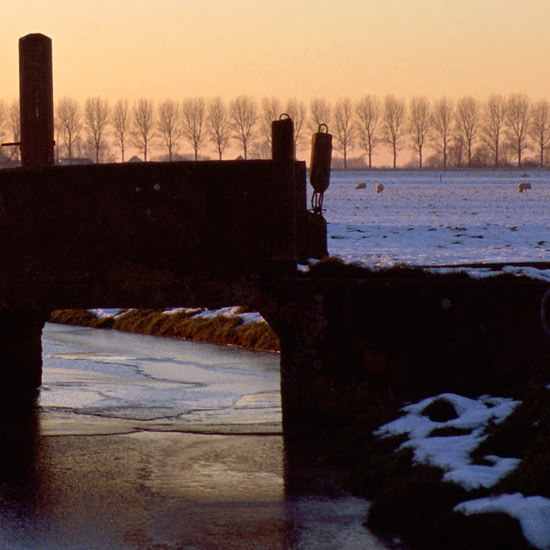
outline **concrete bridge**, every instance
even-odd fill
[[[20,40],[22,168],[0,172],[0,403],[10,406],[31,400],[41,382],[41,332],[50,310],[61,308],[206,306],[249,305],[259,310],[281,339],[281,389],[284,424],[341,422],[429,392],[448,391],[476,394],[492,391],[505,393],[526,382],[548,383],[550,348],[541,320],[547,317],[546,283],[503,276],[485,280],[473,280],[462,275],[432,276],[421,270],[392,270],[374,274],[355,267],[323,262],[306,274],[297,269],[298,262],[326,256],[326,224],[320,212],[307,211],[305,163],[295,161],[292,121],[286,117],[274,122],[272,160],[150,163],[135,165],[53,166],[53,107],[51,79],[51,41],[42,35],[30,35]]]

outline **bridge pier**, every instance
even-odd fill
[[[42,330],[49,314],[45,312],[25,311],[10,311],[8,312],[0,312],[0,409],[10,409],[28,405],[36,396],[42,380],[42,349],[41,340]]]
[[[419,270],[416,274],[404,271],[401,275],[388,273],[359,278],[304,278],[280,284],[273,291],[277,304],[264,314],[279,336],[281,344],[281,390],[284,425],[289,426],[300,424],[323,426],[347,424],[360,417],[373,419],[406,402],[445,392],[453,392],[472,397],[486,393],[501,396],[514,395],[527,384],[547,384],[550,380],[550,341],[541,324],[540,313],[542,299],[548,287],[546,282],[507,277],[476,280],[458,276],[428,276]]]

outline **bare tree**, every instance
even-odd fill
[[[222,160],[222,156],[230,141],[230,127],[227,106],[220,97],[216,97],[209,102],[207,110],[206,125],[207,132],[211,142],[214,143],[219,156],[219,160]]]
[[[295,151],[301,146],[306,115],[306,107],[303,101],[296,98],[289,98],[285,104],[285,111],[293,121],[294,125],[294,133]]]
[[[63,97],[57,102],[56,117],[56,122],[61,140],[65,149],[66,154],[69,159],[72,159],[74,150],[79,141],[82,128],[82,118],[80,104],[75,100],[67,97]]]
[[[109,106],[107,100],[98,97],[86,98],[85,107],[84,127],[89,140],[93,148],[95,156],[95,162],[99,163],[106,150],[107,146],[105,139],[105,135],[109,120]]]
[[[472,158],[473,148],[479,137],[480,125],[480,110],[478,101],[474,98],[470,96],[459,99],[457,104],[456,117],[456,131],[462,142],[466,147],[468,159],[468,166],[472,167]]]
[[[378,97],[371,95],[367,95],[358,101],[355,107],[357,122],[358,137],[363,148],[364,148],[368,158],[368,167],[372,169],[372,158],[373,152],[380,140],[379,135],[379,121],[381,113],[381,104]]]
[[[505,124],[506,116],[506,100],[503,96],[496,94],[492,94],[487,99],[483,107],[482,134],[482,139],[492,153],[495,167],[499,166],[499,157],[501,140]]]
[[[413,150],[418,154],[418,165],[420,169],[422,168],[423,154],[423,148],[428,138],[431,127],[431,121],[430,102],[424,97],[415,96],[410,100],[409,113],[409,131],[411,138]]]
[[[344,168],[347,169],[347,157],[349,150],[353,147],[355,127],[353,123],[354,107],[351,98],[339,98],[336,102],[333,115],[335,134],[334,133],[336,149],[342,153],[344,162]]]
[[[132,132],[131,133],[133,144],[143,156],[147,163],[148,153],[155,135],[154,130],[155,123],[154,118],[154,108],[152,100],[145,98],[140,98],[134,103],[132,112],[133,116]]]
[[[182,134],[180,122],[181,112],[178,104],[173,99],[166,99],[158,105],[157,124],[159,135],[167,149],[169,161],[172,161],[174,151],[177,146],[178,141]]]
[[[517,93],[509,96],[507,102],[506,127],[508,138],[516,153],[519,167],[521,166],[522,154],[526,148],[529,125],[529,114],[530,116],[529,99],[523,94]]]
[[[387,95],[384,102],[383,122],[384,140],[389,146],[393,154],[393,168],[395,169],[397,165],[397,154],[401,147],[404,134],[405,108],[405,101],[397,98],[392,95]]]
[[[453,134],[451,142],[449,143],[447,159],[448,159],[448,165],[452,166],[457,167],[463,166],[466,156],[466,146],[463,139],[462,135],[455,131]]]
[[[182,106],[182,130],[183,136],[193,148],[195,161],[197,161],[200,148],[204,137],[204,133],[206,110],[206,103],[204,98],[196,97],[184,99]]]
[[[544,161],[545,153],[550,142],[550,102],[545,99],[541,99],[534,104],[531,111],[531,123],[529,131],[530,135],[538,150],[540,167],[544,166]]]
[[[129,132],[130,121],[129,112],[129,104],[127,99],[120,99],[115,104],[112,114],[112,120],[111,120],[114,132],[115,141],[120,149],[121,153],[121,162],[125,162],[125,152],[128,132]]]
[[[0,139],[3,139],[6,134],[7,124],[8,126],[9,113],[9,109],[6,101],[0,98]]]
[[[267,158],[271,155],[272,139],[272,122],[278,119],[283,112],[283,108],[281,100],[275,97],[268,98],[262,98],[260,105],[260,110],[258,119],[259,129],[261,136],[261,142],[259,156]]]
[[[256,101],[251,96],[241,95],[230,102],[229,108],[231,128],[234,134],[235,139],[240,142],[243,149],[243,156],[246,161],[249,149],[255,138],[255,133],[258,116],[258,109]]]
[[[11,138],[12,142],[17,143],[20,141],[20,108],[18,100],[13,100],[9,107],[8,114],[10,133]],[[19,147],[15,146],[11,154],[11,158],[19,161]]]
[[[312,133],[318,132],[319,125],[324,124],[330,127],[331,122],[332,108],[330,103],[324,98],[315,98],[310,101],[309,110],[309,128]]]
[[[454,107],[452,101],[445,97],[441,97],[436,102],[432,114],[432,144],[441,156],[442,160],[443,168],[447,168],[449,148],[451,144],[453,118],[454,116]]]

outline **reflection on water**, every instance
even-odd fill
[[[143,370],[127,368],[132,361],[125,360],[110,373],[103,369],[105,362],[59,365],[60,348],[70,348],[66,353],[78,353],[78,346],[70,338],[72,332],[81,340],[83,332],[50,328],[45,337],[45,380],[49,380],[48,396],[32,414],[5,416],[0,420],[0,541],[9,549],[218,549],[229,548],[248,549],[385,549],[362,525],[367,510],[365,501],[340,494],[338,475],[328,470],[314,446],[303,439],[266,432],[265,423],[272,425],[273,403],[262,394],[272,392],[272,378],[277,379],[277,370],[263,366],[265,383],[239,381],[230,392],[229,369],[239,378],[241,374],[233,353],[227,370],[218,362],[221,383],[210,371],[201,379],[200,370],[208,358],[208,346],[204,347],[200,363],[195,360],[188,378],[180,372],[166,375],[158,368],[154,378],[146,368],[152,387],[162,387],[167,393],[155,392],[165,410],[173,402],[172,414],[156,418],[141,414],[143,390]],[[217,416],[213,408],[207,427],[214,428],[213,419],[234,419],[247,435],[233,435],[231,426],[218,425],[216,434],[184,431],[186,415],[192,416],[189,426],[196,428],[195,412],[204,404],[199,398],[194,409],[184,394],[179,402],[174,395],[174,384],[181,384],[180,393],[198,384],[208,393],[223,395],[224,413]],[[168,353],[159,339],[147,339],[146,353],[136,353],[136,347],[143,346],[143,337],[131,337],[142,343],[134,345],[126,336],[111,345],[114,358],[121,345],[131,346],[136,365],[157,355],[156,346],[163,347],[170,371],[184,348]],[[71,371],[73,376],[61,381],[47,370],[62,368]],[[233,415],[232,409],[247,405],[249,416]],[[68,405],[69,387],[79,396],[77,404]],[[110,355],[107,343],[101,341],[99,353]],[[106,381],[108,376],[117,377],[112,389]],[[136,419],[129,418],[129,409],[137,411]],[[120,399],[118,416],[115,395]],[[214,363],[220,349],[214,348]],[[95,332],[86,331],[91,340]],[[204,402],[211,404],[212,394]]]

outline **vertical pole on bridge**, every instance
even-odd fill
[[[278,231],[274,238],[272,256],[272,266],[274,274],[281,275],[294,272],[297,266],[296,249],[296,209],[295,186],[295,160],[294,123],[288,115],[282,115],[280,119],[272,122],[272,158],[274,166],[274,183],[277,187],[278,202],[274,206],[278,227]]]
[[[21,129],[21,137],[20,142],[22,166],[37,167],[54,165],[54,129],[53,96],[52,43],[50,38],[41,34],[30,34],[20,39],[19,44],[20,109]]]
[[[20,110],[21,132],[20,137],[21,163],[23,167],[37,167],[54,165],[53,79],[52,72],[52,40],[41,34],[30,34],[20,39],[19,45],[20,99]],[[42,380],[42,350],[41,341],[42,329],[50,313],[41,311],[16,311],[8,309],[0,312],[0,408],[6,410],[30,405],[34,400]]]

